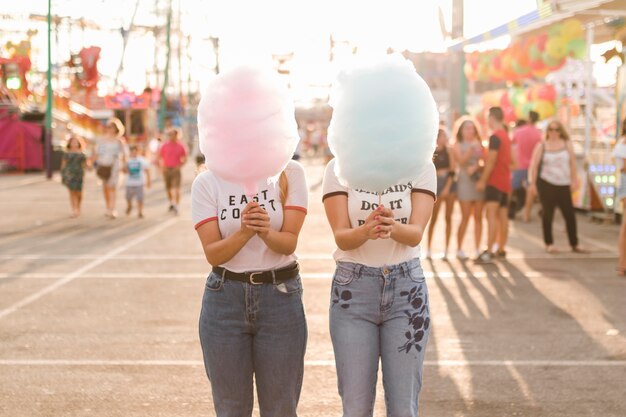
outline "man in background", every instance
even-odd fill
[[[159,165],[162,169],[164,179],[169,202],[169,211],[178,214],[180,199],[181,175],[181,168],[187,160],[188,152],[186,147],[179,137],[179,130],[171,127],[166,133],[166,141],[159,147]]]
[[[489,109],[488,124],[492,133],[490,137],[488,155],[482,175],[478,181],[476,187],[478,191],[485,191],[485,200],[486,216],[488,227],[488,245],[486,250],[480,254],[476,260],[477,263],[492,263],[494,257],[506,257],[505,247],[508,236],[508,211],[509,195],[511,191],[511,168],[512,162],[511,141],[505,128],[503,110],[499,107],[493,107]],[[496,241],[498,245],[498,251],[494,252]]]
[[[514,194],[516,191],[520,195],[524,192],[525,198],[518,199],[524,201],[523,219],[524,223],[530,221],[530,217],[532,206],[536,196],[534,192],[528,188],[528,170],[533,151],[535,147],[541,140],[541,130],[535,126],[539,118],[539,114],[534,111],[530,111],[528,115],[528,123],[516,130],[513,135],[513,145],[517,163],[517,168],[513,173],[512,186]]]

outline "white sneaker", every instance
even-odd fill
[[[480,264],[488,264],[493,263],[493,258],[491,254],[486,250],[480,254],[475,260],[475,263]]]
[[[430,250],[425,250],[423,254],[424,259],[428,259],[428,260],[432,259],[432,255]]]
[[[447,260],[448,258],[448,252],[447,250],[443,252],[442,251],[441,258],[443,260]]]
[[[456,258],[460,260],[464,260],[468,259],[468,257],[462,249],[459,249],[456,254]]]

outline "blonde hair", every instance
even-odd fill
[[[280,199],[282,204],[285,205],[288,193],[288,179],[286,174],[284,170],[280,175],[279,179]]]
[[[556,127],[559,132],[560,136],[564,141],[568,141],[570,139],[569,135],[562,122],[558,121],[560,120],[552,119],[548,124],[546,128],[545,137],[547,141],[549,137],[549,132],[551,128],[551,126],[556,125]]]

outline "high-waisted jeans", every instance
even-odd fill
[[[388,417],[413,417],[418,415],[418,402],[422,381],[424,356],[430,330],[428,292],[419,258],[408,262],[384,267],[368,267],[357,263],[339,262],[332,282],[330,313],[330,330],[335,354],[339,391],[343,405],[343,417],[364,417],[373,415],[379,358],[382,364],[383,382]]]
[[[266,284],[256,285],[225,279],[212,272],[207,279],[199,322],[200,338],[207,375],[211,383],[213,399],[217,417],[243,417],[252,415],[253,405],[253,374],[255,379],[261,417],[295,417],[302,385],[304,360],[307,337],[307,329],[302,299],[302,288],[300,276],[278,284]]]

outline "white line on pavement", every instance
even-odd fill
[[[77,279],[179,279],[190,279],[207,278],[208,271],[202,271],[187,273],[141,272],[137,273],[129,272],[101,272],[83,273],[75,277]],[[59,279],[63,275],[52,273],[26,273],[22,274],[0,273],[0,279]],[[491,275],[483,271],[479,271],[469,274],[465,272],[459,272],[455,273],[446,271],[437,272],[436,277],[446,279],[455,277],[462,278],[485,278]],[[301,278],[306,279],[317,280],[321,279],[326,280],[332,278],[333,272],[320,272],[318,273],[300,273]],[[528,278],[537,278],[543,275],[537,271],[526,271],[523,275]],[[500,271],[499,276],[506,278],[513,277],[505,271]],[[433,278],[436,275],[427,271],[424,275],[428,278]]]
[[[597,252],[586,255],[582,255],[565,253],[557,255],[538,253],[527,254],[517,253],[511,253],[507,254],[507,259],[512,260],[554,260],[558,261],[567,260],[579,260],[592,259],[597,260],[612,259],[616,259],[617,255],[613,252]],[[0,260],[90,260],[99,259],[104,254],[1,254]],[[203,254],[191,255],[146,254],[121,254],[108,258],[108,260],[140,260],[187,261],[197,261],[204,262],[204,258]],[[332,261],[333,259],[331,255],[315,254],[309,255],[303,254],[298,256],[298,260],[302,261],[323,260]],[[434,262],[447,262],[441,259],[433,259]]]
[[[606,360],[430,360],[426,360],[423,365],[437,367],[464,367],[479,366],[502,367],[626,367],[626,360],[618,360],[614,361]],[[108,360],[86,359],[73,360],[39,359],[0,359],[0,366],[202,366],[203,362],[199,360]],[[335,360],[305,360],[304,365],[310,367],[335,367]]]
[[[70,282],[122,252],[137,244],[139,244],[170,226],[179,220],[179,218],[172,218],[155,226],[150,230],[130,241],[119,246],[100,257],[68,274],[51,284],[43,288],[35,293],[0,311],[0,319],[1,319],[23,307],[28,305],[49,293]]]

